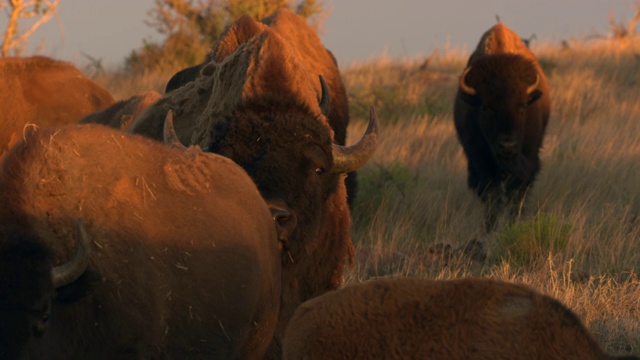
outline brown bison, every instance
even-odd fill
[[[468,185],[480,198],[485,206],[485,225],[488,232],[494,228],[498,213],[510,202],[512,216],[516,215],[523,204],[525,196],[535,179],[540,169],[539,151],[542,143],[550,112],[550,102],[549,89],[546,78],[535,57],[522,42],[520,38],[500,22],[484,34],[477,48],[471,56],[467,66],[460,78],[458,92],[455,100],[454,115],[455,128],[468,161]]]
[[[170,92],[148,109],[132,126],[129,131],[138,131],[146,121],[169,109],[176,111],[176,134],[184,143],[184,122],[195,124],[190,142],[232,159],[247,171],[268,203],[279,210],[274,217],[281,232],[290,235],[283,254],[282,298],[280,320],[270,356],[278,357],[280,342],[287,321],[301,302],[340,286],[345,266],[352,263],[353,249],[350,234],[350,217],[343,180],[344,174],[362,166],[374,152],[377,142],[377,119],[373,110],[366,134],[357,144],[347,147],[334,144],[332,128],[320,108],[330,102],[318,75],[309,73],[295,50],[279,32],[245,16],[231,26],[223,38],[228,46],[220,47],[219,58],[203,67],[200,77],[178,89]],[[286,17],[292,14],[286,11],[278,13]]]
[[[278,318],[280,295],[282,233],[278,235],[269,209],[246,172],[232,161],[217,155],[205,153],[194,147],[181,151],[143,137],[130,135],[99,125],[77,125],[56,130],[38,130],[8,151],[0,169],[0,231],[0,358],[95,359],[146,359],[261,358],[270,344]],[[84,219],[88,241],[76,240],[75,219]],[[69,260],[75,252],[81,254],[72,258],[88,257],[85,261]]]
[[[298,64],[313,77],[322,76],[327,84],[331,100],[331,106],[327,116],[330,125],[334,132],[334,142],[340,145],[345,145],[349,117],[348,98],[336,60],[331,52],[324,47],[314,30],[299,16],[286,9],[281,9],[258,22],[247,19],[242,19],[234,23],[221,35],[219,40],[212,46],[212,50],[206,57],[203,63],[183,70],[175,74],[170,80],[165,91],[169,92],[195,80],[205,66],[212,61],[220,61],[224,58],[238,46],[238,41],[244,42],[268,28],[278,33],[296,54]],[[346,181],[349,205],[353,203],[357,192],[356,172],[348,174]],[[320,87],[315,83],[316,92],[320,95]],[[157,127],[155,135],[159,135],[161,123]],[[190,138],[183,138],[185,144],[189,144]]]
[[[126,131],[129,127],[147,108],[162,96],[156,91],[149,91],[134,96],[126,100],[119,101],[105,109],[88,115],[77,122],[80,124],[88,124],[92,123],[101,124],[117,129]]]
[[[26,124],[35,124],[42,127],[56,127],[76,122],[84,116],[90,113],[101,110],[113,104],[114,100],[110,93],[86,77],[71,64],[40,56],[25,58],[0,58],[0,77],[4,83],[0,90],[0,98],[2,102],[0,116],[0,155],[6,150],[10,143],[15,142],[21,135]]]
[[[302,304],[291,320],[285,334],[284,345],[284,359],[416,359],[489,359],[493,360],[534,359],[546,360],[555,359],[614,359],[602,351],[576,315],[555,299],[538,293],[522,285],[477,278],[443,281],[402,278],[385,278],[371,281],[330,292]]]

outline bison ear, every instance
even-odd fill
[[[68,304],[79,300],[91,294],[102,280],[102,275],[96,271],[86,270],[79,278],[73,282],[60,288],[56,289],[56,296],[55,298],[56,302]]]
[[[542,95],[542,91],[541,91],[537,89],[533,91],[529,95],[529,97],[527,105],[528,106],[532,104],[539,99]]]

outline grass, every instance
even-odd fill
[[[468,54],[452,51],[430,57],[425,68],[425,59],[381,59],[367,63],[355,63],[344,69],[343,74],[352,98],[352,125],[348,133],[352,143],[365,129],[366,104],[377,104],[382,125],[380,147],[372,159],[360,172],[362,189],[353,212],[353,240],[357,250],[357,265],[347,274],[346,283],[364,281],[373,277],[390,275],[448,279],[471,276],[482,276],[527,284],[558,299],[575,311],[607,351],[615,354],[640,353],[640,151],[640,39],[631,39],[623,42],[571,43],[568,48],[545,44],[534,48],[549,77],[553,107],[542,153],[543,168],[529,196],[523,216],[513,224],[502,223],[496,231],[486,235],[482,226],[482,206],[466,185],[466,162],[453,127],[452,111],[458,76],[466,63]],[[485,261],[469,261],[467,256],[452,256],[442,248],[456,249],[472,239],[481,242],[487,255]]]
[[[387,275],[448,279],[471,276],[482,276],[527,284],[558,299],[575,311],[606,350],[614,354],[640,353],[640,145],[640,39],[629,39],[624,41],[573,42],[564,47],[544,43],[533,48],[547,72],[552,90],[552,114],[542,150],[542,172],[530,193],[522,217],[510,225],[503,220],[496,231],[486,234],[483,229],[483,214],[480,202],[466,186],[466,162],[453,127],[452,111],[458,76],[466,63],[468,54],[463,51],[445,49],[426,58],[394,59],[384,56],[367,62],[353,63],[342,70],[349,94],[352,122],[349,129],[349,143],[353,143],[365,130],[369,105],[376,105],[381,123],[379,149],[359,173],[361,190],[353,211],[352,232],[356,253],[356,266],[346,274],[345,283],[352,283]],[[97,80],[121,99],[152,88],[161,92],[170,74],[140,76],[104,76]],[[487,258],[474,258],[459,249],[472,239],[480,243]]]

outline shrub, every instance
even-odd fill
[[[534,265],[537,261],[546,259],[549,253],[557,253],[561,251],[566,247],[571,228],[571,225],[560,221],[557,216],[549,213],[539,212],[533,217],[521,222],[517,222],[507,226],[505,230],[498,234],[497,240],[498,244],[498,256],[509,261],[512,265],[519,266]]]

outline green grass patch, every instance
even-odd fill
[[[416,173],[401,163],[396,161],[389,164],[370,166],[358,172],[358,194],[356,201],[354,214],[364,218],[358,219],[366,222],[370,221],[372,216],[390,199],[394,199],[398,200],[405,197],[408,189],[416,183]]]
[[[529,219],[509,225],[498,235],[497,239],[499,247],[497,256],[502,260],[506,260],[513,265],[518,266],[528,266],[536,263],[540,260],[545,260],[549,253],[557,253],[563,250],[567,244],[571,229],[571,225],[563,222],[554,214],[539,212],[533,217]]]

